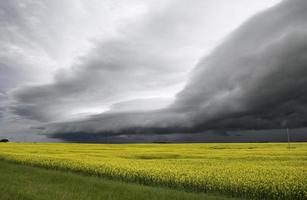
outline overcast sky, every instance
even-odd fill
[[[16,140],[43,141],[50,137],[61,139],[67,133],[99,134],[144,131],[160,129],[168,133],[179,131],[195,132],[211,129],[256,129],[277,128],[288,126],[295,128],[306,127],[306,104],[307,22],[307,2],[303,0],[267,0],[263,1],[255,0],[133,0],[129,1],[121,0],[44,0],[0,0],[0,136],[12,138]]]

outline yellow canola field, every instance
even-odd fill
[[[42,167],[73,171],[143,184],[165,186],[192,191],[210,192],[254,199],[269,199],[302,200],[307,199],[307,143],[292,143],[290,151],[285,143],[268,143],[230,144],[109,144],[72,144],[50,143],[9,143],[0,145],[0,159]]]

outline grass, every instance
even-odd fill
[[[145,144],[113,145],[85,144],[9,143],[0,145],[0,158],[20,163],[31,165],[77,172],[147,185],[165,186],[182,190],[212,193],[218,193],[227,195],[253,199],[273,199],[296,200],[307,199],[307,143],[293,143],[290,152],[287,148],[287,144],[282,143],[248,144]]]
[[[67,172],[52,170],[48,170],[35,167],[21,165],[0,161],[0,192],[1,190],[0,199],[3,200],[68,200],[141,200],[170,200],[174,199],[181,200],[231,200],[230,198],[201,194],[196,194],[173,190],[165,188],[159,188],[125,183],[116,181],[106,180],[98,177],[88,176]]]

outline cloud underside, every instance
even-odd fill
[[[86,91],[92,94],[95,90],[97,95],[90,97],[96,101],[96,106],[102,102],[106,103],[129,97],[132,87],[134,92],[144,92],[144,88],[161,88],[178,83],[182,80],[182,73],[175,73],[176,66],[182,64],[180,59],[174,63],[174,59],[169,59],[171,53],[165,50],[164,54],[156,54],[162,50],[154,45],[156,41],[152,38],[148,43],[137,44],[133,42],[124,40],[116,40],[101,44],[89,59],[85,60],[81,66],[73,71],[73,76],[62,74],[56,77],[56,84],[32,87],[15,92],[14,96],[16,103],[9,108],[18,115],[45,122],[39,129],[56,137],[63,137],[67,133],[104,134],[115,134],[176,133],[199,132],[207,130],[235,130],[293,128],[307,127],[307,2],[303,0],[286,0],[278,5],[254,16],[234,31],[211,53],[200,60],[194,69],[185,87],[176,96],[175,100],[170,103],[168,99],[163,105],[158,105],[156,110],[150,111],[139,110],[135,111],[117,106],[105,113],[95,115],[79,120],[51,123],[49,121],[59,116],[64,116],[60,101],[56,103],[61,96],[66,96],[65,110],[70,106],[84,106],[92,99],[84,98]],[[144,70],[149,59],[156,61],[151,64],[150,70]],[[154,47],[151,51],[143,52],[145,44]],[[117,87],[117,82],[126,82],[126,87]],[[80,103],[70,103],[70,99],[79,98]],[[138,55],[133,61],[130,56],[131,53]],[[132,38],[138,37],[135,33],[128,34]],[[148,85],[139,85],[140,79]],[[163,76],[171,72],[174,76]],[[110,68],[100,68],[101,64]],[[156,79],[163,80],[156,84]],[[128,105],[133,101],[127,99]],[[129,66],[123,69],[122,65]],[[168,65],[175,66],[169,69]],[[146,74],[137,74],[141,71]],[[160,63],[166,64],[161,67]],[[49,110],[51,115],[46,114]]]

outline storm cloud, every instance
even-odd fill
[[[177,109],[188,112],[192,121],[204,128],[235,128],[239,129],[264,128],[281,128],[286,126],[294,128],[307,126],[307,97],[307,32],[306,13],[307,5],[306,1],[296,0],[294,1],[286,1],[279,5],[252,18],[230,35],[228,39],[209,56],[204,58],[196,67],[190,80],[184,90],[179,93],[173,106]]]
[[[254,2],[256,9],[248,11],[248,2],[238,0],[234,3],[223,1],[196,1],[192,3],[179,0],[154,3],[150,1],[135,1],[135,6],[123,6],[114,11],[106,9],[110,16],[118,16],[120,12],[124,17],[113,17],[111,22],[117,22],[106,28],[100,23],[103,34],[93,28],[97,22],[90,23],[87,31],[78,32],[81,25],[76,23],[64,32],[54,35],[55,40],[61,44],[66,42],[68,37],[72,37],[69,48],[65,48],[59,53],[55,53],[58,48],[53,47],[49,40],[37,34],[37,26],[26,24],[34,21],[22,16],[13,4],[6,9],[6,19],[1,23],[18,22],[17,27],[25,27],[22,41],[32,41],[29,37],[35,38],[37,49],[30,48],[35,53],[45,47],[43,59],[48,60],[50,74],[42,73],[47,82],[38,84],[39,80],[33,79],[33,72],[44,71],[35,63],[21,61],[32,66],[30,76],[24,76],[34,82],[20,86],[25,80],[18,78],[17,72],[6,66],[12,65],[19,69],[11,55],[4,55],[0,65],[6,74],[11,74],[16,80],[11,81],[0,80],[8,84],[2,88],[10,88],[6,95],[5,111],[0,111],[4,115],[14,116],[18,119],[34,121],[31,129],[57,138],[66,138],[89,136],[96,138],[106,135],[192,133],[210,131],[293,128],[307,127],[307,13],[307,3],[303,0],[286,0],[247,19],[253,14],[265,8],[264,4]],[[84,7],[84,1],[78,1],[68,15],[64,15],[67,22],[72,21],[75,13],[91,11],[93,8]],[[79,46],[73,43],[79,37],[83,38]],[[82,17],[84,27],[88,13]],[[118,6],[108,2],[105,7]],[[59,7],[60,2],[54,2],[52,6]],[[58,59],[65,55],[70,55],[68,59]],[[77,46],[80,53],[72,53]],[[12,42],[7,42],[7,46],[12,48]],[[12,51],[21,53],[27,58],[22,51]],[[272,1],[269,6],[279,1]],[[241,13],[238,17],[233,13]]]

